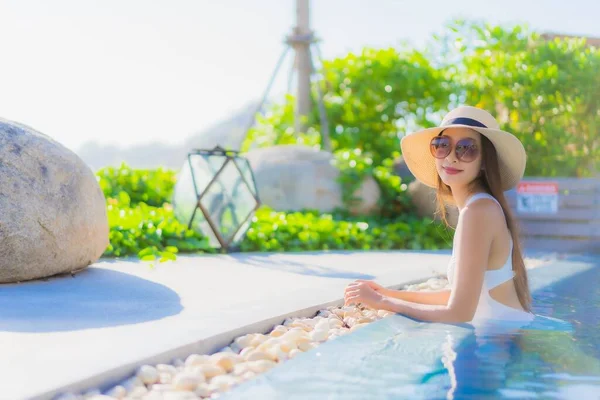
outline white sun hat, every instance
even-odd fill
[[[515,187],[524,175],[526,163],[526,152],[520,140],[512,134],[499,129],[499,125],[495,118],[488,112],[482,109],[470,106],[461,106],[447,113],[440,126],[418,131],[404,136],[401,140],[402,156],[407,166],[416,179],[428,186],[436,188],[438,175],[435,165],[435,160],[430,151],[430,140],[439,134],[442,130],[455,127],[462,127],[472,129],[487,137],[493,144],[497,152],[502,188],[506,191]]]

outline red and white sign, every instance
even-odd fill
[[[537,214],[553,214],[558,212],[558,198],[559,186],[557,182],[520,182],[517,187],[517,213],[528,214],[534,213]]]

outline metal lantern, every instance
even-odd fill
[[[199,231],[208,237],[211,246],[219,248],[225,251],[239,244],[243,238],[250,224],[252,216],[260,205],[258,194],[254,177],[248,160],[239,156],[239,152],[226,150],[218,146],[211,150],[194,149],[188,153],[187,160],[178,175],[174,191],[173,203],[175,216],[180,222],[188,224],[188,228]]]

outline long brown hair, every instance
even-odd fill
[[[471,184],[471,190],[479,184],[500,203],[505,216],[507,226],[512,237],[513,243],[512,260],[513,270],[516,274],[514,281],[518,298],[523,308],[527,311],[531,311],[531,296],[528,283],[528,278],[522,253],[519,237],[519,229],[518,224],[509,206],[502,189],[497,153],[495,148],[491,141],[485,136],[480,134],[482,146],[482,166],[486,166],[480,175]],[[450,226],[447,219],[447,205],[454,205],[451,188],[443,182],[438,174],[438,182],[436,194],[437,204],[437,212],[447,226]]]

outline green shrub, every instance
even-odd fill
[[[386,220],[371,218],[350,217],[346,215],[323,213],[316,211],[292,212],[276,212],[267,207],[260,207],[241,246],[242,251],[297,251],[320,250],[380,250],[403,249],[441,249],[450,247],[452,233],[438,223],[425,218],[405,217],[393,220]]]
[[[131,208],[129,201],[128,193],[121,191],[118,199],[107,198],[107,209],[110,231],[109,235],[110,243],[103,256],[125,256],[136,255],[143,260],[153,260],[158,257],[162,261],[175,259],[175,254],[179,252],[196,252],[200,251],[209,252],[215,251],[208,245],[208,239],[201,234],[189,229],[184,225],[178,222],[174,215],[171,205],[167,203],[162,207],[153,207],[141,202]]]
[[[241,251],[283,251],[344,249],[348,250],[387,249],[435,249],[448,247],[450,234],[439,224],[426,220],[404,215],[401,219],[375,217],[367,218],[355,217],[341,210],[333,214],[324,214],[312,211],[300,212],[275,212],[264,206],[259,209],[241,246]],[[159,196],[155,195],[155,201],[162,201],[161,207],[151,206],[140,200],[134,202],[131,197],[146,198],[139,191],[139,186],[126,180],[133,179],[139,182],[139,176],[149,176],[163,194],[176,176],[175,171],[160,171],[134,170],[122,163],[120,170],[128,173],[109,175],[103,169],[97,173],[104,187],[121,188],[119,192],[113,190],[107,200],[107,209],[110,231],[109,236],[110,244],[102,256],[111,257],[136,256],[143,260],[175,260],[177,253],[215,252],[204,235],[189,229],[175,218],[171,204],[166,201],[168,197],[157,200]],[[383,186],[396,190],[400,198],[406,200],[406,193],[400,187],[400,181],[380,167],[373,170]],[[356,151],[345,160],[357,160],[358,170],[371,170],[366,158]],[[167,182],[156,182],[162,179]]]
[[[176,175],[174,171],[161,168],[151,169],[133,169],[124,163],[119,167],[106,167],[97,171],[96,174],[100,186],[106,198],[116,198],[123,192],[129,196],[129,204],[134,205],[142,202],[150,206],[161,207],[165,202],[170,203],[172,199],[173,191],[176,181]]]

